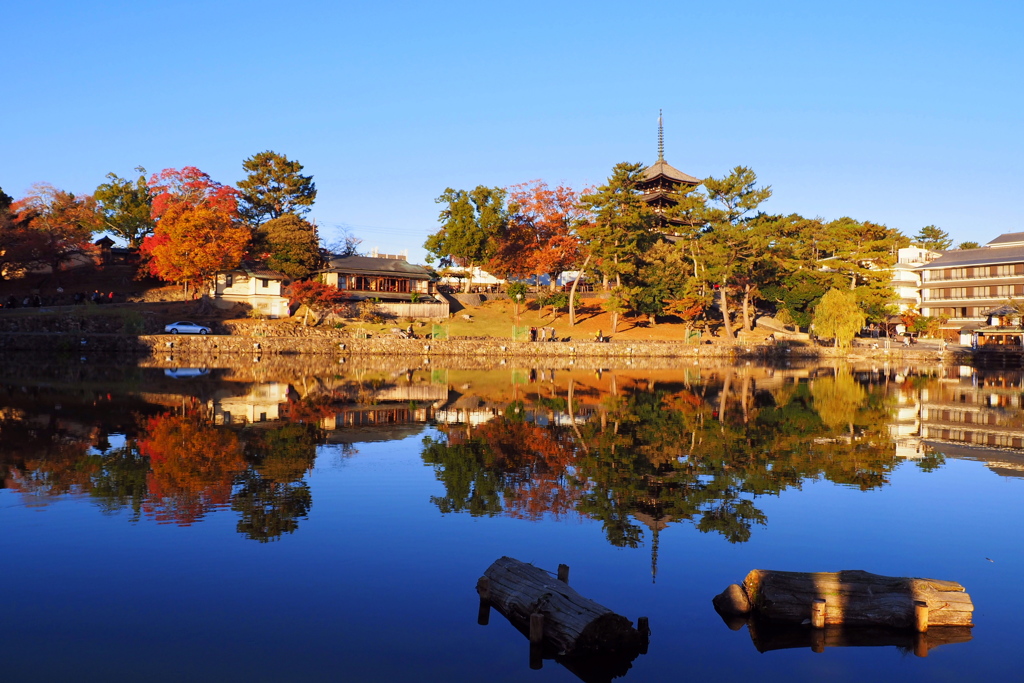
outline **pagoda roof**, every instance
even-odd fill
[[[643,176],[644,181],[652,180],[660,176],[663,176],[674,181],[691,185],[698,185],[701,181],[694,177],[680,171],[669,164],[662,159],[660,159],[653,164],[645,169]]]

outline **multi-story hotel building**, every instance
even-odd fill
[[[921,310],[921,274],[918,269],[942,256],[942,252],[935,251],[920,247],[913,246],[899,249],[897,253],[897,261],[892,267],[892,285],[896,295],[900,313]]]
[[[981,248],[950,251],[936,259],[915,269],[921,274],[921,314],[927,316],[948,316],[949,320],[944,327],[950,329],[985,325],[986,313],[1013,298],[1024,298],[1024,232],[1002,234]]]

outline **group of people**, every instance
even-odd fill
[[[529,332],[529,340],[532,342],[540,341],[541,342],[551,342],[558,341],[554,327],[530,327]]]
[[[20,300],[13,295],[8,296],[7,300],[0,306],[0,308],[13,309],[17,308],[40,307],[45,304],[43,298],[37,294],[35,295],[27,296]]]
[[[54,296],[43,296],[36,294],[21,296],[10,295],[4,300],[0,300],[0,309],[10,309],[66,305],[73,302],[76,306],[90,302],[95,304],[114,303],[116,295],[113,291],[105,293],[97,290],[90,294],[83,292],[75,293],[70,301],[65,297],[63,288],[58,288]]]

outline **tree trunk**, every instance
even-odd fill
[[[465,279],[463,293],[470,293],[472,282],[471,272],[467,269],[467,276]]]
[[[575,297],[578,286],[579,283],[584,274],[585,270],[591,259],[591,255],[588,254],[576,277],[570,290],[569,301],[569,323],[571,327],[575,325],[576,321],[575,310]]]
[[[532,614],[543,614],[543,641],[559,652],[568,656],[612,652],[639,652],[643,638],[628,619],[581,595],[569,586],[538,567],[507,557],[502,557],[493,563],[485,572],[490,603],[521,631],[528,632]],[[479,582],[478,591],[484,593]]]
[[[725,284],[720,287],[720,307],[723,320],[725,336],[730,340],[734,338],[731,323]]]
[[[619,314],[618,311],[613,311],[611,316],[612,328],[612,332],[613,334],[617,332],[617,326]]]
[[[750,313],[751,295],[752,288],[748,283],[744,288],[743,305],[742,309],[743,317],[744,331],[748,333],[752,331],[752,322]]]

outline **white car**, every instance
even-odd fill
[[[198,334],[205,335],[211,333],[211,328],[187,321],[180,321],[166,325],[164,329],[166,333],[177,334]]]

